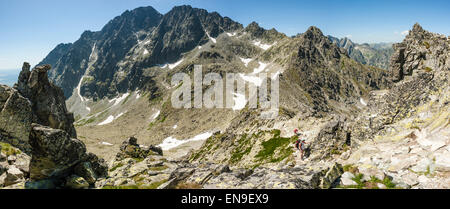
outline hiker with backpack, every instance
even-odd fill
[[[304,139],[300,138],[302,135],[298,130],[299,129],[295,129],[294,132],[297,135],[298,139],[295,143],[295,147],[300,151],[301,155],[301,160],[303,160],[305,148],[307,147],[305,147],[306,141]]]

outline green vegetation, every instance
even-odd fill
[[[255,157],[260,161],[267,161],[271,163],[279,162],[289,156],[293,153],[293,149],[289,146],[291,143],[295,142],[296,138],[295,136],[288,138],[280,137],[281,130],[274,130],[272,131],[273,137],[267,141],[263,142],[262,143],[263,148]]]
[[[124,164],[120,162],[116,165],[114,166],[110,169],[110,172],[117,170],[116,169],[121,167],[125,165]]]
[[[239,162],[242,158],[242,157],[246,155],[250,152],[252,148],[251,143],[251,136],[249,139],[247,134],[244,134],[238,141],[237,146],[234,150],[230,159],[230,163],[235,163]]]
[[[215,150],[218,148],[217,143],[217,141],[222,139],[224,136],[224,134],[217,134],[207,139],[201,149],[195,152],[190,156],[189,160],[196,160],[203,156],[207,153]]]
[[[136,161],[136,163],[142,162],[144,159],[145,158],[131,158]]]
[[[153,167],[149,168],[149,170],[154,171],[160,171],[164,170],[168,168],[168,166],[164,165],[162,166]]]
[[[349,172],[355,174],[359,172],[357,167],[353,165],[349,164],[350,165],[344,165],[343,168],[344,172]]]
[[[423,41],[424,46],[428,49],[430,48],[430,44],[429,43],[425,41],[424,43]]]
[[[359,174],[361,173],[357,174],[356,174],[354,178],[351,179],[357,183],[356,188],[361,189],[365,186],[365,185],[362,178],[363,178],[363,174]]]
[[[433,71],[432,68],[428,67],[425,67],[425,71],[428,72],[432,72]]]
[[[8,143],[0,142],[1,152],[7,156],[20,154],[22,152],[19,149],[15,148],[9,144]]]
[[[343,168],[344,172],[349,172],[354,174],[356,176],[355,177],[351,179],[357,183],[357,185],[350,185],[346,186],[340,185],[336,187],[339,188],[346,188],[367,189],[379,189],[378,184],[379,183],[385,185],[387,189],[395,189],[397,188],[395,183],[393,183],[391,179],[387,176],[382,180],[379,179],[374,176],[370,176],[370,180],[366,181],[363,180],[364,175],[360,173],[357,167],[353,165],[344,165]]]

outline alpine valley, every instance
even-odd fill
[[[17,82],[13,87],[0,84],[0,187],[15,188],[183,189],[188,188],[222,189],[229,188],[260,189],[399,188],[450,188],[450,87],[449,83],[450,55],[450,41],[447,36],[429,32],[416,23],[401,43],[357,44],[348,39],[324,35],[319,28],[312,26],[302,33],[291,37],[272,29],[264,29],[255,22],[245,26],[217,13],[187,6],[178,6],[163,15],[150,6],[127,11],[111,20],[99,32],[85,31],[76,42],[58,45],[34,68],[25,62]],[[202,75],[213,72],[225,77],[228,72],[244,76],[250,85],[262,85],[250,76],[262,71],[279,77],[279,109],[277,118],[261,119],[262,109],[249,108],[249,98],[244,94],[233,94],[234,108],[176,109],[171,102],[171,94],[180,87],[171,84],[172,75],[181,72],[193,77],[194,65],[202,65]],[[303,161],[294,145],[297,139],[293,129],[299,129],[307,143]]]

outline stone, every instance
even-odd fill
[[[7,156],[2,152],[0,152],[0,158],[0,162],[3,162],[7,160]],[[0,151],[1,151],[1,145],[0,147]]]
[[[61,182],[56,181],[52,179],[43,179],[45,180],[33,181],[29,181],[25,182],[25,189],[56,189],[59,187],[56,185],[61,185]]]
[[[357,183],[352,179],[356,177],[351,173],[349,172],[346,172],[342,174],[341,179],[341,183],[342,185],[347,186],[357,185]]]
[[[326,173],[321,182],[321,188],[326,189],[330,188],[333,184],[343,173],[344,172],[343,169],[342,165],[335,163]]]
[[[23,172],[22,172],[17,168],[14,166],[12,164],[6,172],[6,177],[4,181],[4,187],[16,184],[24,180],[24,176]]]
[[[76,138],[76,132],[73,125],[74,119],[73,114],[68,112],[65,101],[66,99],[61,88],[48,81],[47,71],[51,69],[50,65],[37,66],[28,74],[26,63],[24,63],[24,66],[20,75],[17,86],[16,86],[21,94],[31,102],[33,117],[33,122],[56,129],[60,129],[66,131],[71,138]]]
[[[89,162],[81,162],[83,163],[79,163],[74,169],[74,174],[78,176],[83,177],[90,185],[94,184],[98,177],[97,176],[92,168],[91,163]]]
[[[31,157],[25,154],[26,153],[21,153],[16,155],[16,159],[14,165],[19,169],[26,174],[29,174],[29,169],[30,165]]]
[[[429,173],[434,171],[433,161],[432,160],[427,158],[424,158],[419,161],[418,161],[416,165],[412,166],[411,169],[412,170],[415,172],[420,173]]]
[[[8,136],[3,139],[6,142],[13,145],[26,151],[30,151],[29,138],[29,134],[31,129],[31,125],[33,117],[30,101],[26,98],[21,95],[18,91],[12,88],[0,84],[0,130],[6,132]]]
[[[84,158],[86,154],[86,147],[80,140],[71,138],[65,131],[58,129],[54,129],[37,124],[33,124],[32,131],[30,135],[30,141],[33,147],[33,153],[30,165],[30,178],[33,180],[40,180],[50,178],[64,178],[71,172],[72,168]]]
[[[358,168],[358,169],[361,174],[363,174],[363,176],[362,180],[366,181],[370,181],[372,177],[374,177],[380,180],[383,180],[386,176],[384,172],[376,168],[366,168],[362,166]]]
[[[72,175],[66,178],[66,182],[65,187],[71,189],[87,189],[89,188],[89,184],[84,178],[74,175]]]
[[[15,155],[9,155],[7,158],[8,163],[10,164],[14,164],[17,158]]]
[[[4,173],[8,169],[9,165],[6,161],[2,161],[4,162],[0,162],[0,175]]]
[[[137,140],[135,137],[131,137],[129,138],[123,142],[120,148],[120,152],[116,154],[116,160],[119,161],[126,158],[137,158],[144,159],[151,155],[155,155],[153,154],[156,153],[162,155],[162,151],[161,149],[157,147],[151,146],[147,148],[142,148],[138,143],[137,145]]]
[[[4,174],[0,174],[0,188],[3,187],[7,176],[6,172],[2,173]]]
[[[387,188],[384,184],[380,183],[377,183],[378,188],[381,189],[387,189]]]
[[[93,171],[97,178],[104,177],[108,175],[108,167],[105,160],[102,158],[100,158],[96,155],[92,153],[87,153],[84,159],[83,160],[84,162],[88,162],[90,164],[91,168]]]

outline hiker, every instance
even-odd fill
[[[301,155],[301,159],[303,160],[303,159],[305,148],[306,141],[305,140],[300,138],[302,135],[298,130],[299,129],[295,129],[294,132],[298,137],[298,139],[295,143],[295,147],[300,151]]]

